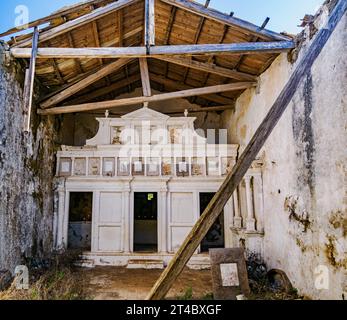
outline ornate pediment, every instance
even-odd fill
[[[154,121],[158,120],[163,121],[167,121],[170,117],[166,115],[148,108],[146,107],[145,107],[125,115],[121,117],[122,119],[127,120],[133,120]]]

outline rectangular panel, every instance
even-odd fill
[[[100,158],[90,158],[89,161],[89,175],[92,176],[96,176],[100,175],[100,166],[101,166],[100,162]]]
[[[114,176],[115,172],[115,159],[113,158],[103,158],[103,176],[111,177]]]
[[[185,239],[189,233],[191,231],[192,227],[172,227],[171,237],[172,245],[172,250],[173,252],[177,252],[180,247]]]
[[[115,252],[119,252],[122,251],[121,244],[121,227],[107,226],[105,227],[99,227],[99,231],[98,248],[99,251]]]
[[[71,158],[62,158],[60,159],[59,174],[61,176],[70,176],[71,174],[71,170],[72,162]]]
[[[193,198],[193,193],[172,193],[171,196],[171,222],[174,223],[184,223],[193,224],[195,220],[194,217]]]
[[[121,223],[122,219],[122,194],[120,193],[109,193],[104,192],[100,193],[100,206],[99,219],[99,223]]]
[[[76,158],[74,162],[74,175],[79,176],[85,176],[86,174],[86,159],[84,158]]]

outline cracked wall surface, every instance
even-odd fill
[[[347,140],[346,136],[347,86],[347,19],[345,15],[310,71],[302,81],[295,95],[282,118],[261,152],[265,162],[263,177],[264,181],[265,228],[264,249],[264,258],[269,267],[284,270],[300,293],[317,299],[347,299],[347,240],[346,236],[347,220],[346,160]],[[247,144],[285,85],[296,66],[312,42],[310,33],[312,28],[308,26],[302,35],[304,37],[297,61],[293,64],[289,63],[287,54],[282,54],[261,77],[259,94],[255,89],[247,90],[237,101],[235,111],[225,111],[222,117],[223,126],[229,128],[229,139],[231,143]],[[315,22],[317,29],[321,28],[329,14],[328,7],[324,6]],[[321,277],[328,273],[328,282]]]
[[[15,266],[24,263],[28,264],[41,259],[51,252],[52,244],[53,198],[52,184],[54,160],[54,124],[52,118],[47,117],[40,119],[33,112],[32,127],[32,133],[24,134],[23,129],[23,106],[22,102],[23,88],[23,70],[18,63],[5,58],[3,44],[0,48],[0,184],[0,269],[7,269],[13,274]]]

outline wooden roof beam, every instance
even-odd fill
[[[140,0],[119,0],[119,1],[109,4],[103,7],[97,9],[88,14],[87,14],[58,26],[43,32],[40,35],[40,42],[43,42],[82,26],[96,20],[108,15],[118,10],[135,3]],[[32,45],[32,39],[28,39],[17,43],[12,47],[26,47]]]
[[[107,65],[98,71],[85,78],[50,98],[45,101],[41,103],[40,107],[44,109],[44,108],[48,108],[53,106],[64,100],[90,85],[112,73],[118,70],[133,60],[125,58],[126,59],[120,59],[112,63]]]
[[[243,20],[233,17],[212,9],[206,8],[202,5],[188,0],[161,0],[161,1],[173,6],[175,6],[179,8],[204,17],[232,27],[242,32],[245,32],[245,30],[252,34],[257,35],[264,40],[271,40],[286,41],[290,40],[290,38],[275,32],[265,29],[261,30],[258,26]]]
[[[241,72],[235,70],[231,70],[226,68],[220,67],[212,63],[207,63],[194,60],[188,59],[184,57],[170,56],[157,56],[156,59],[183,66],[205,72],[211,73],[228,78],[235,79],[243,81],[256,81],[257,77],[256,76]]]
[[[183,91],[184,90],[192,89],[195,88],[189,85],[185,84],[181,82],[169,79],[163,76],[152,73],[150,73],[150,79],[156,83],[157,83],[164,86],[164,87],[168,87],[173,90],[179,90]],[[212,93],[212,94],[200,96],[204,99],[215,103],[226,105],[230,104],[232,99],[216,94]]]
[[[52,58],[119,58],[130,57],[134,58],[147,57],[153,57],[165,55],[206,55],[229,54],[239,55],[240,54],[271,53],[276,53],[287,52],[296,47],[293,41],[280,41],[278,42],[265,42],[245,43],[223,44],[211,44],[189,45],[156,46],[151,48],[149,56],[147,53],[146,47],[114,47],[92,48],[39,48],[37,58],[47,59]],[[11,48],[10,51],[13,57],[18,58],[31,58],[31,48]]]
[[[256,83],[248,82],[242,82],[230,84],[213,86],[209,87],[199,88],[169,93],[160,94],[154,95],[150,97],[138,97],[107,101],[101,102],[90,103],[60,107],[56,107],[44,110],[38,110],[38,114],[45,115],[54,115],[59,114],[80,112],[96,110],[102,110],[111,109],[117,107],[134,105],[153,102],[169,100],[189,97],[199,95],[207,95],[213,93],[218,93],[236,90],[241,90],[253,87],[257,84]]]

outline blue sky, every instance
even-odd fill
[[[223,12],[229,12],[234,11],[236,17],[249,21],[260,26],[267,16],[271,18],[267,28],[277,32],[286,31],[290,33],[298,33],[301,29],[297,27],[303,17],[306,13],[313,14],[323,2],[323,0],[211,0],[210,6]],[[15,8],[20,5],[24,5],[28,7],[29,11],[29,17],[30,21],[43,17],[64,6],[79,2],[80,0],[7,0],[1,1],[0,20],[0,31],[4,31],[10,28],[14,27],[15,21],[18,14],[15,13]],[[206,0],[199,0],[203,4]]]

